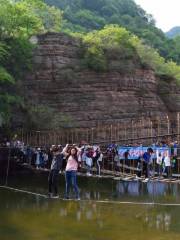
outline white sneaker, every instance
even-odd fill
[[[86,173],[87,176],[91,176],[91,173],[87,172],[89,173]]]
[[[52,198],[57,199],[59,198],[59,195],[56,195],[52,196]]]
[[[146,182],[145,183],[149,181],[149,178],[147,178],[142,182]]]

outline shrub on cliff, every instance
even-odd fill
[[[161,57],[157,50],[144,44],[143,43],[138,37],[134,36],[130,40],[132,44],[135,47],[137,52],[140,57],[142,64],[144,64],[148,66],[154,70],[158,75],[167,75],[171,77],[174,77],[179,83],[180,79],[180,66],[176,63],[171,60],[170,61],[166,61],[162,56]]]
[[[2,124],[4,124],[5,119],[8,119],[9,117],[9,110],[10,104],[12,104],[14,99],[13,98],[11,95],[7,94],[8,90],[9,87],[15,83],[14,79],[3,66],[3,62],[7,59],[9,54],[8,51],[8,46],[5,44],[0,42],[0,128]]]
[[[96,31],[91,32],[83,36],[83,43],[85,47],[84,59],[85,64],[89,67],[95,70],[99,70],[101,71],[108,70],[108,61],[111,57],[113,53],[114,51],[115,53],[114,59],[116,56],[116,60],[120,60],[126,61],[126,59],[131,58],[131,60],[136,53],[135,49],[131,43],[130,41],[131,37],[131,34],[124,28],[122,28],[116,25],[107,25],[109,26],[105,26],[102,30]],[[128,71],[128,69],[124,69],[124,71]],[[117,59],[117,55],[118,57],[119,59]]]
[[[128,58],[133,62],[134,58],[138,59],[142,66],[145,66],[149,68],[154,70],[157,74],[161,75],[162,74],[171,76],[175,78],[180,81],[180,66],[172,61],[167,61],[162,57],[160,55],[157,50],[144,44],[138,37],[132,34],[124,28],[120,27],[117,25],[107,25],[101,30],[88,33],[86,35],[82,35],[82,39],[84,46],[85,44],[84,61],[83,62],[90,68],[95,70],[104,71],[108,71],[108,61],[112,56],[114,54],[113,58],[117,61],[120,61],[119,67],[121,70],[120,65],[123,64],[127,68],[123,68],[124,72],[128,72],[129,71],[128,67],[131,65],[125,64]],[[138,58],[134,57],[138,54]],[[134,65],[134,69],[138,65]]]
[[[23,127],[29,129],[46,130],[44,129],[51,130],[57,130],[61,128],[62,127],[68,127],[73,125],[74,123],[72,118],[67,114],[66,115],[56,111],[52,108],[45,105],[38,105],[36,104],[35,106],[29,105],[28,108],[29,109],[28,114],[28,122],[27,120]]]

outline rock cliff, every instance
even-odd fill
[[[70,126],[81,127],[94,126],[98,123],[110,123],[124,118],[135,118],[141,116],[161,116],[168,113],[172,110],[170,102],[173,98],[169,90],[174,91],[179,95],[179,90],[175,87],[167,88],[168,93],[164,95],[163,89],[159,82],[165,80],[157,78],[152,70],[144,69],[137,64],[135,70],[129,72],[123,71],[119,71],[118,68],[105,72],[97,72],[81,67],[83,59],[80,56],[81,45],[80,41],[74,39],[63,34],[57,34],[49,33],[44,35],[38,36],[38,42],[37,47],[34,52],[33,63],[33,70],[26,78],[24,84],[24,91],[28,101],[35,105],[44,105],[54,109],[62,117],[58,119],[65,125],[65,119],[69,119]],[[180,104],[177,103],[173,111],[175,112],[180,110]],[[111,60],[111,64],[116,66],[116,61]]]

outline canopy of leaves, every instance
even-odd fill
[[[44,0],[49,4],[58,7],[64,11],[64,19],[67,21],[63,23],[63,27],[67,32],[67,29],[76,32],[89,32],[95,30],[102,29],[105,25],[110,24],[117,24],[125,28],[141,38],[144,42],[146,44],[157,49],[161,56],[168,60],[173,60],[180,64],[180,51],[176,49],[176,46],[173,39],[168,39],[164,33],[159,29],[155,27],[155,21],[151,14],[146,13],[141,7],[136,4],[134,0]]]
[[[7,124],[10,119],[11,113],[11,108],[13,104],[20,104],[20,98],[16,96],[17,92],[17,83],[23,78],[23,74],[29,69],[31,68],[31,61],[33,45],[30,43],[29,38],[33,35],[47,32],[48,31],[52,31],[56,32],[60,31],[62,23],[62,11],[58,9],[53,6],[51,7],[47,5],[41,0],[0,0],[0,115],[1,123]],[[10,85],[14,85],[13,87]]]
[[[1,5],[0,12],[0,37],[1,39],[9,37],[28,37],[38,33],[42,33],[48,31],[60,31],[61,27],[62,17],[62,12],[54,7],[50,7],[48,6],[40,0],[22,0],[16,1],[4,0],[0,0],[0,7]]]

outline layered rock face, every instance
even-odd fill
[[[114,70],[106,72],[100,73],[80,67],[82,64],[82,60],[79,56],[81,45],[79,41],[62,34],[49,34],[38,36],[38,45],[34,52],[34,56],[33,60],[34,64],[33,71],[27,77],[25,81],[25,94],[30,102],[36,105],[41,104],[54,109],[64,117],[70,118],[71,126],[80,127],[89,127],[97,125],[97,123],[111,123],[120,119],[133,118],[141,116],[154,116],[167,114],[169,110],[168,105],[158,94],[158,80],[152,70],[146,70],[139,68],[130,73],[122,73],[122,71]],[[59,121],[63,121],[62,117]]]

